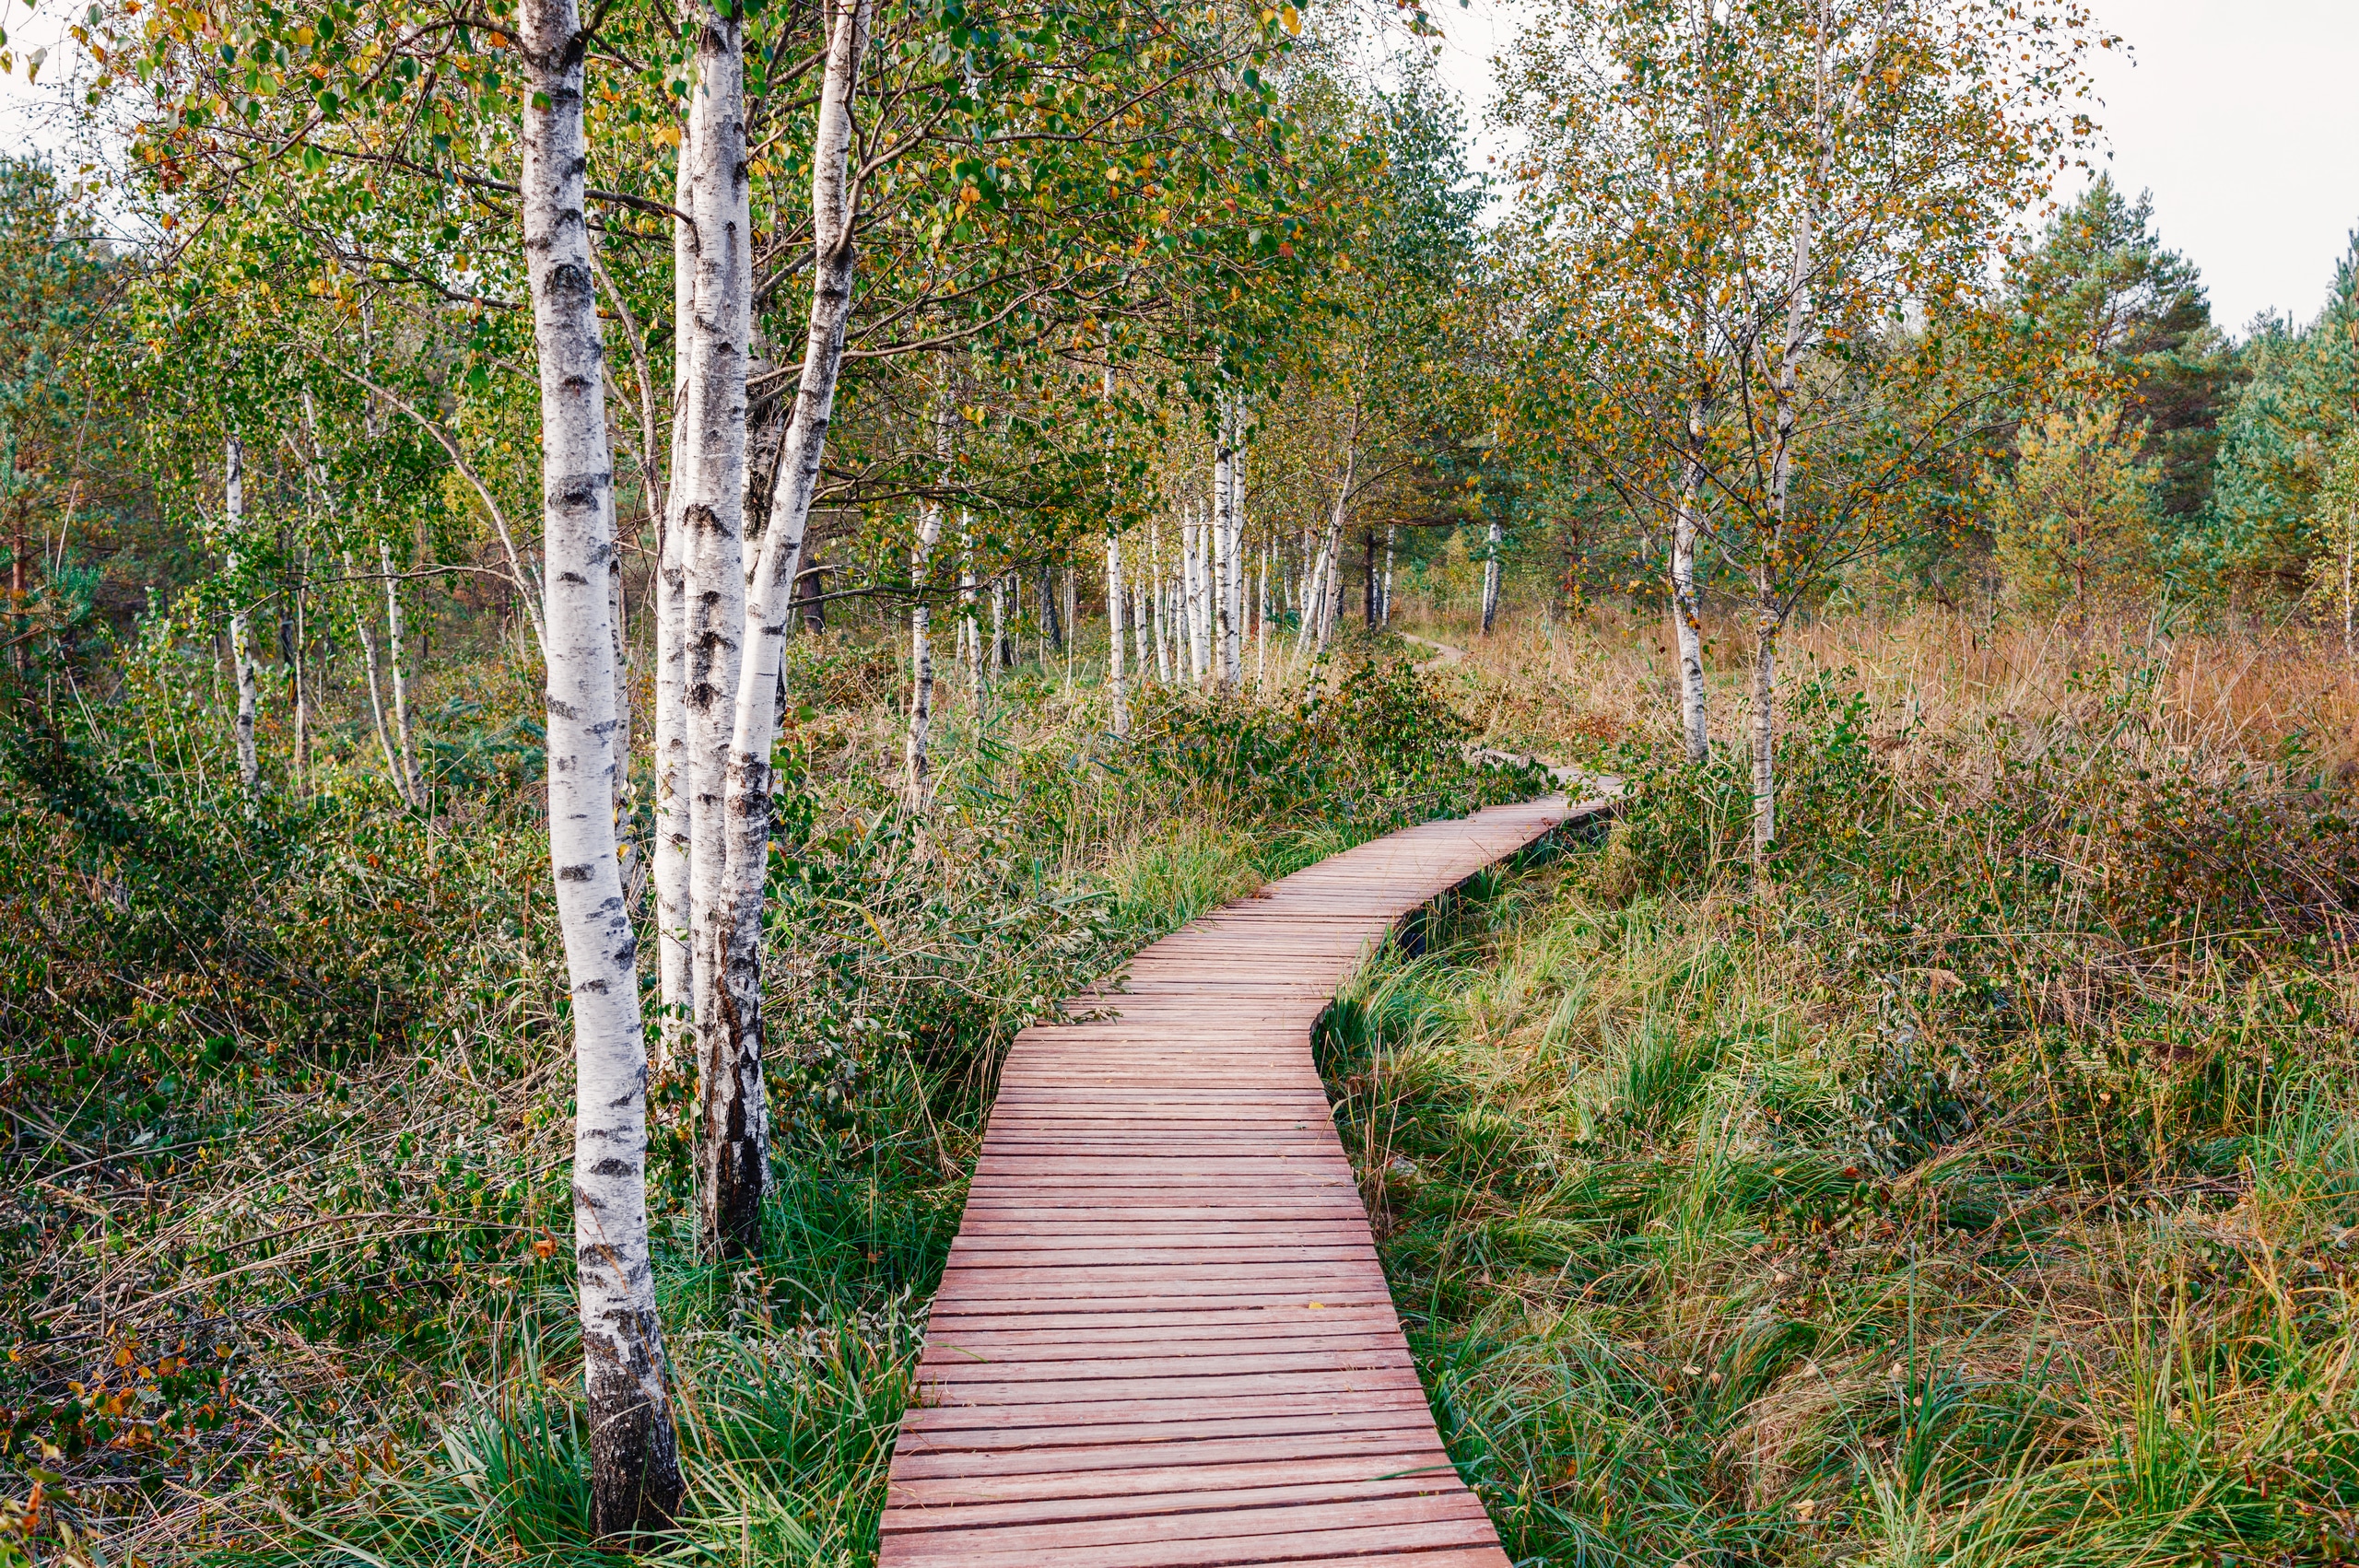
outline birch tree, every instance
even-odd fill
[[[2092,127],[2070,111],[2090,50],[2107,45],[2075,0],[1795,0],[1731,9],[1696,1],[1619,0],[1560,11],[1522,40],[1506,77],[1503,119],[1527,139],[1512,252],[1522,286],[1514,321],[1530,355],[1508,404],[1526,439],[1561,442],[1640,515],[1661,520],[1687,751],[1699,761],[1707,751],[1695,562],[1701,549],[1743,581],[1754,650],[1748,695],[1757,860],[1774,841],[1776,643],[1794,605],[1844,565],[1884,546],[1920,490],[1998,408],[1995,389],[2011,375],[1991,286],[1999,255]]]
[[[757,1242],[758,1205],[766,1180],[768,1129],[763,1071],[762,911],[769,842],[770,758],[777,716],[774,698],[804,539],[817,486],[842,363],[856,275],[855,223],[859,189],[851,162],[854,143],[853,105],[871,22],[871,0],[832,0],[812,162],[813,285],[803,365],[779,462],[761,547],[746,581],[739,670],[727,759],[725,811],[726,855],[712,909],[715,930],[722,935],[714,978],[729,1005],[718,1010],[724,1033],[709,1060],[729,1082],[713,1093],[728,1118],[706,1121],[704,1138],[722,1152],[708,1156],[719,1193],[708,1212],[717,1251],[750,1251]]]
[[[252,651],[250,614],[245,602],[243,585],[237,582],[244,542],[244,448],[240,437],[233,432],[224,443],[224,528],[229,542],[228,567],[236,595],[229,624],[230,645],[236,689],[235,736],[241,788],[251,804],[260,799],[261,786],[257,735],[258,674]]]
[[[1776,670],[1779,636],[1797,603],[1832,572],[1892,543],[1935,480],[1952,480],[1966,446],[2002,418],[2025,373],[1990,280],[2027,215],[2048,194],[2054,168],[2087,141],[2088,123],[2067,109],[2084,81],[2083,54],[2105,44],[2079,6],[1971,0],[1797,0],[1750,42],[1750,55],[1778,60],[1750,131],[1764,176],[1748,216],[1783,245],[1760,243],[1751,225],[1738,233],[1744,264],[1727,291],[1734,439],[1711,481],[1722,503],[1721,548],[1747,580],[1753,644],[1750,700],[1754,857],[1764,870],[1776,835]]]
[[[682,466],[673,477],[684,614],[683,723],[687,778],[690,970],[698,1069],[700,1233],[707,1254],[719,1259],[752,1249],[766,1168],[758,1041],[737,1025],[734,997],[723,987],[734,932],[727,918],[731,854],[740,850],[730,817],[732,738],[745,689],[746,574],[744,533],[747,442],[746,378],[753,328],[749,187],[745,123],[743,14],[700,4],[689,12],[695,38],[694,73],[681,125],[679,183],[688,201],[675,229],[675,259],[684,250],[691,266],[685,314],[675,324],[686,363],[675,446]]]
[[[912,813],[923,813],[929,802],[928,778],[935,685],[927,586],[933,550],[941,536],[945,502],[939,495],[923,499],[919,506],[916,539],[910,554],[910,644],[912,682],[905,745],[903,797],[905,808]],[[950,382],[937,391],[934,418],[935,448],[946,490],[951,474],[957,413]]]
[[[1480,625],[1482,635],[1487,638],[1493,634],[1500,599],[1503,537],[1503,523],[1495,517],[1487,526],[1485,544],[1485,561],[1480,606]]]
[[[1104,560],[1109,654],[1108,677],[1111,729],[1118,739],[1128,736],[1130,727],[1129,695],[1125,666],[1125,610],[1128,600],[1123,573],[1121,530],[1111,515],[1111,505],[1104,540]],[[1114,395],[1114,372],[1110,355],[1102,367],[1101,408],[1110,408]],[[1113,497],[1115,475],[1109,439],[1107,470],[1109,504]]]
[[[615,541],[611,465],[604,404],[604,360],[584,214],[583,99],[589,40],[574,0],[522,0],[517,44],[528,74],[520,190],[539,375],[546,595],[548,813],[552,865],[569,978],[575,1046],[574,1234],[592,1457],[592,1527],[601,1537],[668,1526],[684,1492],[650,1258],[645,1185],[647,1063],[639,1007],[636,934],[622,894],[612,807],[617,731],[607,577]]]

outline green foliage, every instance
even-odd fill
[[[2139,950],[2153,945],[2213,957],[2323,958],[2359,937],[2359,806],[2338,780],[2306,771],[2298,752],[2275,767],[2202,762],[2151,738],[2145,720],[2162,665],[2138,659],[2087,666],[2073,677],[2077,708],[2042,720],[1998,720],[1971,744],[1902,730],[1836,676],[1813,676],[1789,697],[1778,766],[1795,789],[1771,872],[1796,895],[1840,899],[1898,950],[1966,975],[1998,966],[2025,930],[2064,943],[2095,935]],[[1614,860],[1636,887],[1667,889],[1707,886],[1732,871],[1747,782],[1740,758],[1723,755],[1696,769],[1651,739],[1625,740],[1609,760],[1634,786]],[[2036,1013],[2036,998],[2017,993],[2010,1005]],[[1931,789],[1917,768],[1941,769]]]
[[[2196,265],[2164,246],[2154,230],[2151,194],[2130,200],[2106,173],[2048,224],[2040,243],[2008,270],[2008,291],[2061,357],[2094,369],[2124,422],[2141,428],[2156,469],[2156,509],[2177,524],[2193,521],[2209,500],[2221,417],[2233,395],[2236,359],[2212,322],[2208,300]]]
[[[173,1525],[175,1549],[232,1562],[313,1562],[358,1550],[386,1562],[439,1563],[476,1551],[544,1563],[589,1562],[565,1233],[569,1036],[538,808],[529,690],[491,661],[420,705],[434,814],[400,810],[365,762],[366,729],[324,737],[308,802],[273,790],[248,814],[203,656],[156,626],[122,658],[120,686],[92,705],[15,698],[0,729],[0,1099],[17,1133],[0,1229],[0,1316],[13,1357],[0,1373],[0,1452],[57,1476],[47,1504],[76,1530],[118,1531],[170,1488],[191,1487],[229,1510]],[[1271,875],[1402,824],[1530,792],[1534,778],[1467,761],[1465,727],[1422,676],[1399,664],[1343,672],[1318,703],[1267,707],[1156,692],[1125,746],[1037,672],[1011,675],[987,724],[949,708],[936,810],[921,825],[899,810],[863,739],[898,695],[890,659],[835,638],[797,639],[789,680],[804,699],[781,752],[769,934],[775,1177],[757,1259],[725,1270],[695,1258],[687,1072],[656,1075],[651,1180],[667,1337],[677,1354],[695,1519],[659,1556],[701,1563],[756,1541],[780,1560],[830,1562],[871,1550],[887,1443],[908,1393],[921,1302],[938,1279],[1005,1040],[1145,941]]]
[[[2178,940],[2128,941],[2113,923],[2161,913],[2144,892],[2108,907],[2087,874],[2080,906],[2028,874],[2059,857],[2027,790],[1900,785],[1867,705],[1827,682],[1800,705],[1791,799],[1820,849],[1782,860],[1775,900],[1732,899],[1683,822],[1724,796],[1739,827],[1741,782],[1645,770],[1613,845],[1459,907],[1425,957],[1378,966],[1332,1017],[1320,1058],[1444,1436],[1520,1561],[2031,1564],[2336,1561],[2349,1553],[2359,1494],[2359,1398],[2350,1374],[2352,1260],[2342,1236],[2359,1196],[2353,1068],[2329,969],[2343,948],[2273,932],[2283,912],[2189,898]],[[2344,919],[2359,889],[2312,856],[2313,922]],[[2025,884],[1982,908],[1982,856],[2020,849]],[[2047,789],[2101,763],[2096,725],[2041,773]],[[2250,781],[2211,790],[2246,817],[2275,809]],[[2129,770],[2060,806],[2062,815],[2140,780]],[[2134,850],[2159,862],[2186,852],[2177,840]]]
[[[2326,509],[2320,505],[2337,445],[2359,426],[2359,239],[2340,263],[2325,308],[2310,326],[2297,331],[2283,322],[2265,322],[2244,351],[2250,378],[2224,422],[2212,506],[2193,544],[2199,565],[2222,590],[2298,594],[2315,558],[2336,554],[2330,537],[2319,537]]]
[[[2153,472],[2141,457],[2146,433],[2142,425],[2124,428],[2118,407],[2102,404],[2048,411],[2021,425],[2011,471],[1989,481],[1991,526],[1997,560],[2011,591],[2034,613],[2048,613],[2063,605],[2083,615],[2151,587],[2156,560],[2154,533]]]

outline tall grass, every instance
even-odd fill
[[[1321,1058],[1444,1433],[1519,1557],[1560,1563],[2130,1564],[2337,1562],[2359,1550],[2359,1409],[2352,1287],[2359,1278],[2359,1064],[2353,1059],[2353,815],[2344,778],[2352,673],[2306,643],[1982,630],[1931,616],[1802,627],[1785,695],[1786,843],[1766,882],[1744,864],[1743,778],[1675,761],[1647,626],[1614,620],[1479,640],[1448,674],[1500,740],[1567,751],[1621,770],[1638,787],[1611,843],[1463,904],[1424,956],[1372,968],[1330,1020]]]
[[[487,663],[426,690],[434,813],[398,811],[369,770],[364,710],[325,715],[311,796],[244,810],[197,657],[159,635],[125,654],[111,685],[62,710],[18,699],[0,716],[0,1023],[12,1178],[0,1199],[6,1456],[27,1473],[0,1525],[0,1550],[163,1562],[579,1563],[606,1555],[584,1536],[585,1467],[566,1244],[569,1051],[535,801],[528,685]],[[656,1073],[651,1173],[662,1310],[675,1360],[691,1506],[679,1532],[645,1550],[666,1562],[854,1563],[873,1557],[885,1462],[1006,1039],[1145,941],[1338,845],[1524,791],[1529,778],[1463,760],[1464,726],[1426,685],[1395,666],[1357,671],[1309,706],[1146,694],[1127,744],[1103,732],[1102,694],[1037,667],[1012,672],[983,712],[946,703],[935,806],[920,822],[896,803],[898,684],[890,652],[839,636],[794,643],[770,922],[774,1177],[757,1259],[722,1270],[696,1260],[686,1072]]]

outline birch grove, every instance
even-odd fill
[[[344,645],[370,745],[369,787],[437,855],[480,778],[542,755],[553,895],[574,1071],[570,1238],[579,1301],[595,1533],[618,1538],[663,1528],[686,1505],[655,1270],[676,1266],[649,1207],[688,1193],[699,1265],[758,1259],[772,1164],[772,1043],[764,949],[780,713],[804,699],[784,645],[801,621],[818,661],[907,614],[909,674],[898,793],[921,863],[940,840],[937,782],[987,750],[990,727],[1047,686],[1124,744],[1171,708],[1288,697],[1280,558],[1326,497],[1302,479],[1332,448],[1332,407],[1287,426],[1283,407],[1321,379],[1284,307],[1344,243],[1320,231],[1329,175],[1380,166],[1357,101],[1289,109],[1280,72],[1298,16],[1227,7],[1148,18],[1113,6],[1074,13],[1068,41],[935,55],[944,21],[844,0],[791,17],[698,3],[678,13],[548,0],[450,39],[323,11],[226,1],[241,47],[312,63],[300,84],[237,72],[215,34],[109,12],[169,66],[155,90],[187,119],[169,203],[217,202],[220,229],[295,276],[245,275],[235,245],[200,233],[240,310],[306,312],[261,370],[242,444],[227,399],[207,415],[191,488],[225,497],[217,544],[236,598],[214,604],[241,790],[258,821],[334,784],[318,755]],[[451,677],[481,617],[496,620],[501,656],[539,677],[546,716],[511,722]],[[977,409],[953,462],[954,414],[905,417],[910,391],[966,377]],[[239,205],[285,172],[246,157],[267,135],[308,181],[300,199]],[[958,680],[942,623],[955,575]],[[1322,647],[1337,629],[1332,593],[1314,620]],[[650,927],[645,1011],[638,935]]]
[[[1813,0],[1778,11],[1615,4],[1557,15],[1521,41],[1506,75],[1505,122],[1531,138],[1511,248],[1525,310],[1557,329],[1523,344],[1534,447],[1559,442],[1655,532],[1676,674],[1680,731],[1691,763],[1710,759],[1703,640],[1707,570],[1735,579],[1753,648],[1744,687],[1754,860],[1765,876],[1776,833],[1777,642],[1794,606],[1848,566],[1884,548],[1961,451],[1984,437],[2021,360],[1988,348],[1999,317],[1992,287],[2002,241],[2089,131],[2057,115],[2085,78],[2085,52],[2101,44],[2077,9],[1957,0]]]

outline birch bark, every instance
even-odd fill
[[[1775,648],[1789,606],[1779,575],[1786,557],[1789,508],[1798,423],[1799,371],[1816,337],[1811,312],[1817,223],[1832,178],[1837,127],[1857,111],[1866,88],[1865,64],[1837,103],[1830,96],[1836,33],[1824,4],[1815,28],[1811,130],[1815,143],[1808,181],[1796,209],[1784,298],[1785,320],[1770,388],[1774,416],[1765,537],[1756,543],[1753,577],[1755,644],[1752,726],[1754,810],[1752,846],[1756,875],[1763,873],[1775,836]],[[1879,10],[1871,40],[1881,37],[1894,9],[1889,0]],[[1872,61],[1876,52],[1872,43],[1863,60]]]
[[[1191,509],[1183,506],[1180,516],[1183,556],[1182,568],[1188,670],[1191,681],[1201,685],[1209,667],[1204,632],[1204,603],[1202,529]]]
[[[1157,680],[1165,686],[1171,685],[1173,679],[1173,661],[1170,655],[1167,606],[1168,592],[1164,578],[1159,536],[1159,519],[1151,513],[1149,521],[1148,566],[1144,577],[1145,590],[1151,596],[1152,632]]]
[[[292,780],[295,794],[300,799],[306,791],[310,748],[310,691],[307,677],[306,570],[309,556],[306,551],[303,566],[299,566],[292,581],[294,621],[290,664],[295,728]]]
[[[1125,663],[1125,638],[1124,612],[1126,601],[1120,534],[1110,531],[1107,533],[1105,560],[1109,649],[1109,680],[1113,733],[1119,738],[1127,737],[1130,728],[1129,697]]]
[[[364,654],[364,671],[369,689],[374,731],[390,778],[398,796],[404,792],[401,771],[388,731],[380,689],[379,661],[365,594],[357,596],[354,616],[355,634]],[[342,556],[347,578],[357,577],[357,567],[349,550]]]
[[[1217,685],[1224,690],[1233,688],[1237,679],[1235,652],[1237,626],[1232,601],[1236,565],[1230,546],[1235,476],[1235,417],[1226,397],[1223,397],[1215,440],[1211,513],[1208,519],[1212,563],[1213,629]]]
[[[1501,569],[1499,556],[1503,535],[1502,523],[1495,518],[1487,527],[1485,540],[1485,558],[1481,607],[1481,632],[1485,638],[1493,634],[1499,602]]]
[[[714,1173],[727,1183],[715,1211],[727,1246],[750,1248],[757,1238],[758,1206],[766,1181],[768,1118],[763,1071],[762,909],[770,838],[770,755],[777,734],[775,693],[805,532],[821,471],[853,298],[858,192],[849,163],[854,136],[853,102],[869,31],[872,0],[830,0],[829,39],[817,116],[813,161],[814,281],[803,366],[780,456],[758,559],[745,582],[741,659],[727,756],[725,864],[712,919],[722,937],[718,999],[729,1043],[722,1060],[732,1082],[720,1094],[729,1117],[708,1134],[727,1143]]]
[[[1152,613],[1148,574],[1152,568],[1149,562],[1135,574],[1128,591],[1133,658],[1135,665],[1137,685],[1143,689],[1152,681],[1154,667],[1150,640]]]
[[[759,1147],[758,1067],[745,1064],[724,981],[730,931],[722,910],[733,826],[726,817],[732,731],[745,684],[741,678],[746,615],[744,524],[747,440],[745,380],[751,340],[750,224],[744,116],[742,15],[701,3],[690,11],[696,65],[680,126],[681,181],[687,193],[685,247],[692,264],[687,315],[678,325],[690,362],[680,407],[686,471],[675,476],[684,591],[686,681],[683,694],[688,794],[690,979],[697,1058],[700,1242],[708,1258],[745,1256],[757,1245],[763,1162]],[[763,696],[774,707],[775,671]]]
[[[1226,647],[1226,679],[1232,688],[1242,684],[1245,643],[1248,626],[1246,548],[1247,461],[1246,421],[1241,411],[1236,414],[1232,442],[1226,548],[1229,560],[1228,583],[1230,623]]]
[[[912,692],[905,744],[904,806],[913,813],[923,812],[928,802],[929,749],[935,685],[930,627],[930,608],[925,594],[933,551],[940,537],[945,505],[938,498],[920,504],[917,536],[911,556],[911,646]],[[936,456],[943,468],[945,487],[949,480],[955,434],[955,407],[945,386],[936,415]]]
[[[960,583],[961,619],[960,624],[961,656],[965,663],[977,724],[980,724],[988,695],[988,679],[983,649],[973,544],[968,517],[962,512],[961,527],[962,551]]]
[[[635,938],[621,887],[611,805],[617,756],[606,572],[615,546],[611,463],[604,406],[604,360],[584,216],[584,64],[588,46],[574,0],[521,0],[518,46],[527,70],[521,193],[540,382],[547,648],[548,818],[556,896],[569,973],[577,1070],[573,1183],[575,1238],[592,1456],[592,1528],[603,1537],[668,1526],[683,1492],[650,1262],[644,1183],[646,1065],[638,1000]]]
[[[1320,542],[1319,564],[1314,574],[1319,591],[1311,613],[1317,624],[1315,655],[1323,657],[1333,628],[1336,603],[1340,595],[1339,557],[1341,541],[1356,484],[1357,424],[1356,418],[1353,441],[1346,445],[1344,470],[1334,504]]]
[[[241,785],[251,808],[259,799],[261,786],[256,730],[258,711],[258,675],[252,655],[250,616],[241,599],[230,618],[231,650],[238,696],[235,721],[235,736]],[[240,565],[244,519],[243,496],[243,451],[241,439],[234,433],[224,443],[224,517],[229,545],[227,568],[234,581]]]
[[[1050,564],[1044,556],[1039,566],[1038,578],[1039,599],[1046,645],[1043,649],[1043,661],[1050,651],[1063,653],[1066,646],[1065,629],[1058,613],[1056,590]]]
[[[1069,698],[1072,691],[1075,646],[1078,640],[1078,611],[1076,576],[1073,567],[1067,566],[1062,573],[1062,625],[1064,631],[1060,647],[1064,658],[1064,683],[1065,694]]]
[[[676,333],[671,480],[659,532],[655,584],[656,654],[653,748],[656,793],[653,878],[662,1016],[657,1036],[659,1070],[687,1058],[694,1010],[691,872],[693,811],[690,793],[687,696],[687,581],[680,512],[689,459],[685,390],[693,374],[693,333]],[[687,224],[675,220],[675,322],[687,322],[693,310],[692,258],[687,253]],[[685,159],[678,200],[686,210]]]
[[[912,813],[922,813],[928,802],[929,748],[935,683],[930,629],[930,609],[922,594],[932,551],[939,537],[942,509],[938,502],[921,508],[918,533],[911,556],[913,599],[911,609],[912,691],[905,748],[904,805]]]
[[[401,792],[406,804],[416,811],[424,805],[414,759],[405,678],[403,672],[404,623],[399,594],[399,578],[394,569],[389,544],[379,541],[380,568],[385,586],[388,620],[388,675],[393,703]]]
[[[1670,615],[1680,674],[1682,725],[1690,763],[1700,766],[1709,757],[1709,729],[1701,652],[1700,603],[1695,581],[1696,549],[1701,531],[1701,491],[1704,472],[1702,448],[1709,405],[1701,399],[1690,403],[1688,420],[1688,451],[1683,462],[1679,493],[1674,505],[1669,568],[1671,592]]]
[[[1265,550],[1256,568],[1253,583],[1255,663],[1255,682],[1257,690],[1266,690],[1270,599],[1269,594],[1270,563],[1269,553]]]

